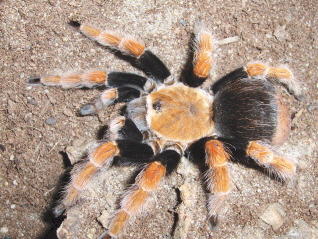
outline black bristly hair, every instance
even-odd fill
[[[168,149],[169,150],[165,150],[158,154],[153,158],[153,161],[158,161],[162,163],[166,168],[167,175],[168,174],[169,174],[175,170],[180,161],[181,157],[181,155],[174,150]]]
[[[127,118],[126,117],[124,126],[120,128],[120,129],[118,132],[120,138],[123,139],[124,139],[137,142],[142,142],[143,138],[143,136],[142,134],[137,127],[134,122],[130,119]]]
[[[132,73],[120,72],[109,72],[107,76],[107,86],[116,87],[130,87],[139,90],[143,90],[143,88],[146,82],[147,82],[147,78],[144,77],[137,74]]]
[[[276,89],[273,84],[265,80],[249,78],[247,79],[238,79],[234,81],[227,81],[216,93],[213,106],[213,120],[215,124],[216,131],[219,137],[226,139],[246,142],[256,140],[266,140],[270,141],[274,135],[277,124],[277,104]]]
[[[151,147],[147,144],[126,140],[117,140],[116,142],[120,151],[120,156],[123,157],[134,159],[148,159],[153,157],[154,153]]]
[[[214,94],[215,94],[225,85],[230,82],[236,81],[245,78],[249,77],[248,76],[247,72],[245,71],[244,67],[241,67],[237,69],[224,76],[218,80],[218,81],[213,84],[211,88]]]
[[[119,87],[121,88],[117,88],[117,100],[116,98],[115,103],[120,102],[128,102],[136,98],[140,97],[141,93],[140,91],[133,88],[127,87]]]
[[[166,78],[170,76],[170,72],[162,61],[155,55],[150,51],[149,50],[145,50],[144,52],[136,61],[138,65],[144,72],[155,80],[161,82],[163,82]]]

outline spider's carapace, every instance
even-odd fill
[[[200,89],[192,88],[180,84],[177,85],[166,87],[150,94],[147,98],[147,104],[148,116],[147,120],[151,130],[153,130],[156,134],[169,140],[185,142],[190,142],[208,135],[211,135],[213,130],[212,111],[212,96],[209,95],[204,91]]]

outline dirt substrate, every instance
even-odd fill
[[[104,230],[119,203],[119,199],[127,185],[131,183],[137,169],[130,167],[117,167],[101,172],[98,177],[94,178],[78,203],[67,212],[67,217],[53,218],[51,211],[57,197],[62,190],[61,185],[68,180],[67,170],[70,165],[66,152],[76,151],[87,145],[83,140],[100,139],[110,120],[117,116],[120,105],[110,108],[99,116],[79,117],[78,112],[81,106],[92,101],[100,94],[99,90],[62,89],[50,87],[29,87],[25,82],[28,77],[38,75],[50,75],[62,72],[77,72],[93,69],[103,69],[140,72],[111,52],[86,38],[67,25],[71,19],[106,29],[119,30],[140,39],[167,64],[173,75],[178,78],[187,60],[191,36],[196,22],[202,20],[218,40],[236,37],[234,42],[218,46],[215,50],[216,65],[209,82],[242,65],[254,61],[262,61],[274,65],[289,65],[301,83],[306,99],[300,103],[281,89],[293,116],[292,131],[288,140],[278,151],[296,161],[298,165],[298,175],[291,183],[283,184],[271,179],[260,171],[235,162],[229,166],[233,183],[232,193],[222,209],[219,228],[215,231],[211,230],[206,220],[205,196],[202,181],[202,172],[184,158],[177,171],[164,181],[160,190],[153,196],[144,212],[132,219],[121,238],[314,238],[318,236],[317,158],[318,114],[317,72],[318,32],[317,2],[312,0],[294,1],[285,0],[279,1],[238,0],[234,1],[166,1],[162,0],[144,1],[140,0],[110,1],[99,0],[89,1],[43,1],[1,0],[0,5],[0,158],[1,211],[0,224],[0,238],[56,238],[56,230],[59,226],[59,238],[97,238]]]

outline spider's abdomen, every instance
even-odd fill
[[[216,93],[213,105],[213,119],[215,123],[215,129],[218,136],[232,141],[244,143],[249,141],[260,140],[269,142],[275,144],[280,144],[285,141],[289,133],[290,127],[290,119],[288,111],[275,87],[271,82],[265,80],[255,79],[242,79],[230,82],[226,84]]]
[[[200,138],[207,135],[211,132],[213,124],[212,123],[212,97],[201,90],[188,87],[181,84],[166,87],[150,94],[147,98],[147,121],[151,129],[158,135],[170,140],[179,141],[184,141],[189,142]]]

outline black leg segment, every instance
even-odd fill
[[[118,72],[110,72],[108,75],[107,82],[107,86],[114,87],[130,87],[139,90],[143,90],[143,88],[147,80],[148,79],[144,77],[137,74],[132,73]]]
[[[143,140],[143,136],[135,124],[131,119],[125,118],[122,126],[115,132],[116,136],[117,139],[128,140],[136,142],[140,142]]]
[[[147,144],[126,140],[117,140],[116,142],[120,151],[120,157],[128,158],[132,160],[132,161],[137,160],[148,160],[152,158],[154,154],[154,153],[151,147]]]
[[[136,98],[140,97],[141,93],[140,91],[134,88],[126,87],[121,87],[119,88],[115,88],[105,91],[104,94],[106,95],[104,100],[103,96],[95,101],[95,103],[91,103],[83,106],[80,110],[79,112],[81,116],[92,115],[97,114],[101,109],[105,108],[111,104],[121,102],[128,102]]]
[[[180,161],[181,157],[181,155],[175,151],[168,149],[170,150],[165,150],[158,154],[153,158],[153,161],[158,161],[162,163],[166,168],[167,175],[168,174],[169,174],[176,169],[176,168]]]
[[[117,88],[117,100],[116,98],[115,103],[118,102],[128,102],[136,98],[140,97],[140,91],[133,88],[127,87],[120,87],[122,88]]]
[[[208,77],[200,77],[194,74],[193,69],[192,67],[190,72],[187,72],[188,74],[184,76],[184,82],[191,87],[197,87],[203,84],[207,78]]]
[[[137,63],[138,65],[144,72],[155,80],[161,82],[163,82],[166,78],[170,76],[170,72],[162,61],[155,55],[150,51],[149,50],[145,50],[143,54],[138,58],[137,59]]]

